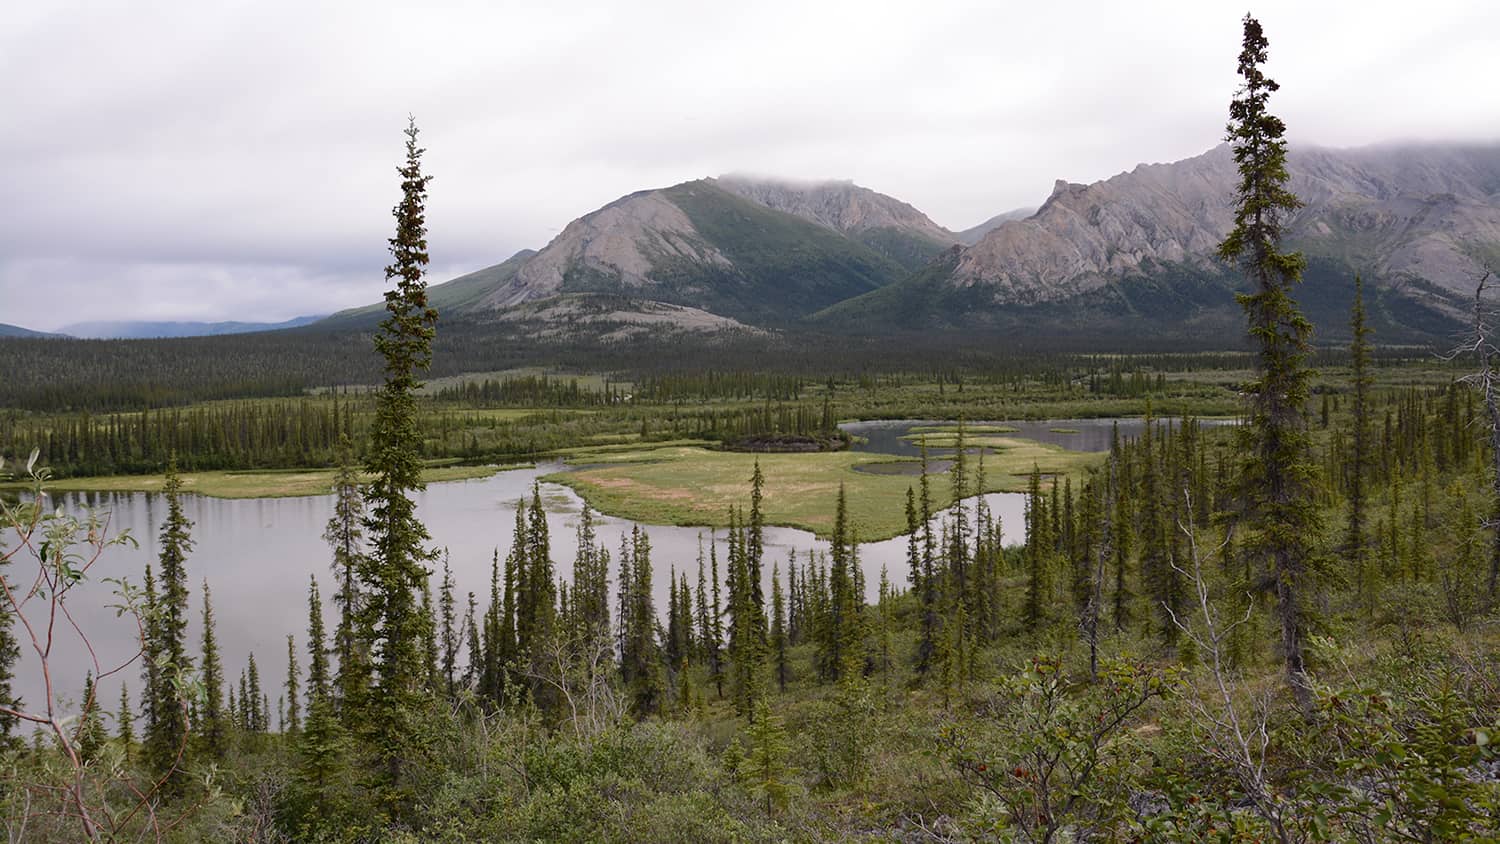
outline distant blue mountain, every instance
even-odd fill
[[[13,325],[0,323],[0,338],[17,337],[38,337],[57,336],[57,335],[36,331]]]
[[[295,328],[321,320],[323,315],[299,317],[279,323],[263,323],[230,321],[222,322],[152,321],[103,321],[75,323],[59,329],[59,333],[79,338],[96,339],[137,339],[227,335]]]

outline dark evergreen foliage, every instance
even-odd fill
[[[1301,314],[1291,293],[1307,263],[1299,253],[1279,251],[1286,220],[1302,203],[1287,189],[1285,124],[1267,110],[1268,97],[1280,87],[1263,73],[1268,44],[1259,22],[1247,14],[1238,71],[1244,82],[1231,105],[1228,135],[1240,173],[1234,228],[1219,248],[1222,259],[1239,262],[1252,284],[1252,291],[1238,297],[1246,312],[1251,338],[1257,349],[1255,380],[1245,387],[1250,399],[1242,447],[1246,458],[1240,470],[1248,536],[1243,549],[1265,561],[1276,600],[1287,679],[1305,712],[1312,709],[1311,689],[1306,678],[1305,654],[1314,549],[1310,542],[1317,532],[1317,514],[1313,499],[1314,469],[1308,458],[1310,445],[1304,410],[1308,395],[1310,322]]]
[[[420,386],[418,374],[429,367],[436,312],[427,305],[424,271],[428,262],[424,205],[429,176],[422,174],[415,122],[407,127],[406,162],[400,169],[403,200],[395,207],[396,235],[389,240],[393,263],[386,268],[386,278],[396,284],[386,295],[387,316],[375,338],[375,348],[385,360],[385,382],[378,392],[365,467],[373,477],[364,494],[368,511],[364,523],[370,549],[354,561],[363,602],[355,615],[356,638],[369,648],[377,690],[360,709],[360,725],[371,734],[389,785],[395,786],[406,764],[412,724],[423,704],[428,676],[422,653],[428,627],[414,596],[425,585],[434,552],[425,545],[430,538],[424,525],[416,518],[412,493],[424,487],[421,475],[421,439],[416,420],[416,391]]]
[[[189,718],[184,679],[192,669],[192,658],[187,654],[186,637],[188,606],[186,563],[193,544],[190,535],[191,523],[184,514],[181,499],[181,482],[174,463],[169,463],[163,493],[168,507],[159,538],[160,591],[148,602],[146,657],[155,665],[148,668],[148,721],[144,739],[144,751],[153,769],[164,776],[170,774],[169,783],[179,788],[182,780],[180,764],[187,750]]]

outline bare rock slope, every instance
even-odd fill
[[[1145,165],[1088,186],[1060,181],[1035,215],[999,224],[972,245],[956,250],[903,281],[829,309],[814,318],[822,324],[878,331],[893,326],[924,329],[971,326],[1078,332],[1107,322],[1119,330],[1185,330],[1196,326],[1206,333],[1230,329],[1239,322],[1231,293],[1242,283],[1239,274],[1216,259],[1217,246],[1232,228],[1237,172],[1229,147],[1223,145],[1202,155],[1174,163]],[[1354,273],[1361,273],[1380,298],[1391,328],[1435,338],[1453,328],[1484,269],[1500,269],[1500,145],[1391,145],[1348,150],[1293,147],[1289,155],[1290,188],[1305,204],[1287,220],[1288,245],[1303,251],[1312,263],[1298,294],[1321,325],[1338,327],[1346,311]]]
[[[798,182],[728,174],[714,181],[719,187],[772,209],[790,214],[831,228],[866,245],[909,270],[915,270],[949,246],[959,242],[956,234],[940,226],[910,204],[847,181]]]
[[[1459,295],[1472,290],[1485,255],[1500,247],[1500,146],[1387,146],[1353,150],[1292,149],[1288,161],[1292,190],[1306,205],[1289,220],[1289,240],[1310,255],[1342,259],[1361,270],[1391,280],[1419,279]],[[1146,165],[1089,186],[1058,181],[1050,198],[1033,217],[1001,224],[964,252],[951,278],[955,286],[986,285],[994,291],[996,302],[1024,304],[1065,299],[1140,271],[1147,262],[1181,264],[1212,270],[1215,247],[1231,229],[1237,175],[1229,147],[1222,146],[1203,155],[1175,163]]]
[[[782,325],[848,298],[879,288],[904,276],[907,270],[868,246],[824,224],[756,202],[724,189],[716,180],[706,179],[628,195],[570,223],[555,239],[503,279],[467,312],[491,312],[570,293],[604,293],[695,308],[735,319]]]

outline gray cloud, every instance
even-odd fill
[[[792,3],[584,3],[302,4],[264,0],[254,3],[46,3],[9,11],[0,36],[0,111],[0,191],[7,199],[0,234],[0,321],[42,328],[100,318],[276,319],[373,301],[379,297],[404,115],[417,115],[429,153],[432,280],[501,260],[521,247],[540,247],[570,219],[630,191],[734,170],[802,178],[847,178],[911,202],[948,227],[964,228],[1003,210],[1042,201],[1056,178],[1090,182],[1133,166],[1196,154],[1218,142],[1232,91],[1241,9],[1218,3]],[[1278,2],[1256,9],[1272,41],[1271,73],[1284,84],[1275,104],[1297,142],[1343,146],[1412,138],[1500,138],[1500,90],[1491,85],[1497,7],[1486,0],[1400,5]]]

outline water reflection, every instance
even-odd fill
[[[306,596],[310,574],[317,577],[332,630],[334,579],[322,533],[333,509],[333,496],[233,500],[184,495],[184,512],[192,522],[193,550],[186,565],[193,596],[188,636],[192,653],[198,653],[201,585],[207,578],[213,591],[216,627],[228,677],[237,678],[251,650],[273,701],[285,678],[287,633],[295,634],[301,663],[305,666]],[[434,484],[417,496],[417,511],[432,536],[434,545],[448,550],[460,607],[471,590],[476,594],[481,614],[487,604],[491,560],[496,551],[503,556],[511,545],[515,506],[538,478],[564,467],[544,464],[531,468],[502,471],[489,478]],[[58,503],[71,512],[90,507],[110,512],[112,532],[128,530],[139,546],[112,548],[69,603],[81,628],[89,635],[102,664],[110,668],[133,651],[133,625],[115,616],[105,577],[126,577],[139,586],[145,565],[158,559],[158,532],[167,509],[161,495],[141,493],[81,493],[59,496]],[[706,528],[646,525],[653,551],[655,599],[658,612],[666,610],[669,571],[686,572],[695,585],[700,538],[706,548],[712,533]],[[570,579],[582,501],[567,486],[541,484],[558,577]],[[905,539],[900,537],[859,547],[867,590],[873,598],[882,565],[895,585],[906,584]],[[801,566],[809,551],[827,551],[827,543],[802,530],[774,526],[766,530],[766,573],[795,553]],[[54,651],[52,664],[59,686],[75,696],[91,663],[76,637],[67,636]],[[1018,494],[998,493],[985,496],[1010,537],[1019,539],[1025,498]],[[33,655],[24,644],[15,688],[28,702],[42,697]],[[595,523],[598,536],[615,555],[634,522],[600,515]],[[122,679],[138,694],[140,673],[138,663],[102,683],[101,696],[111,711],[116,704]],[[9,575],[23,577],[25,564],[18,562]],[[727,552],[719,536],[721,575]]]

